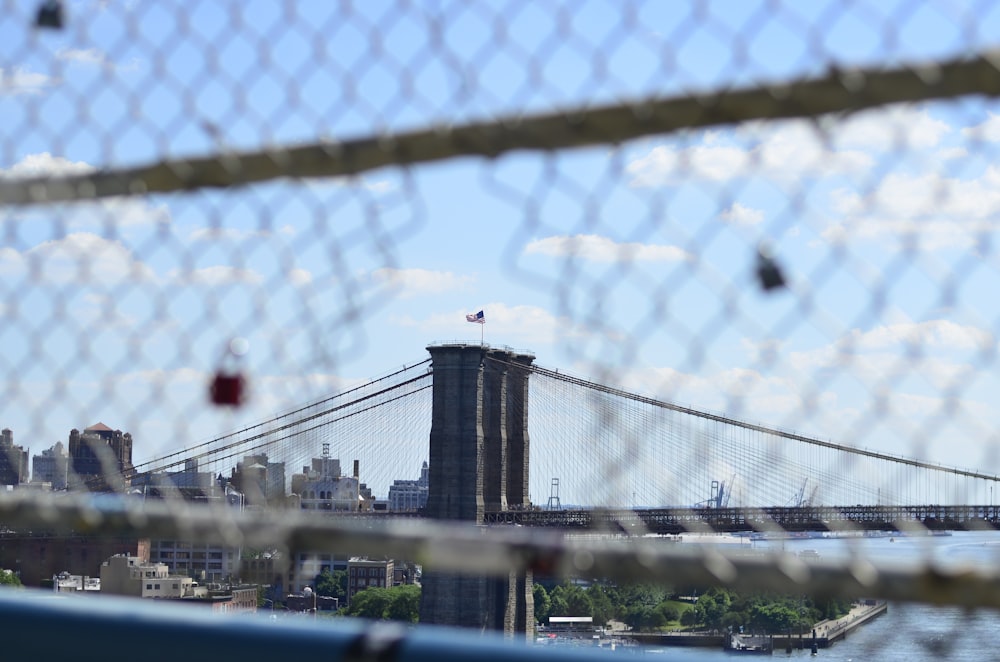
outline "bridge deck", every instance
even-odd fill
[[[485,520],[490,523],[571,529],[593,529],[628,532],[633,528],[660,534],[679,534],[692,531],[737,532],[782,530],[787,531],[900,530],[918,525],[930,530],[976,530],[1000,528],[1000,506],[971,505],[873,506],[851,506],[742,508],[676,508],[621,510],[530,510],[486,513]]]

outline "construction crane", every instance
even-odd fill
[[[726,483],[724,482],[720,485],[720,489],[717,502],[717,507],[722,508],[727,508],[729,504],[735,482],[736,475],[734,472],[729,482],[728,491],[726,488]]]
[[[808,498],[803,502],[802,506],[807,508],[813,506],[815,502],[815,499],[819,486],[818,484],[813,486],[813,487]]]
[[[693,504],[693,507],[724,508],[728,507],[732,490],[732,486],[735,480],[736,474],[734,474],[730,480],[728,490],[725,481],[711,481],[710,495],[708,499]]]
[[[807,476],[803,481],[802,485],[789,502],[787,506],[798,508],[807,507],[811,504],[819,485],[815,486],[807,499],[805,496],[807,484],[809,480]]]

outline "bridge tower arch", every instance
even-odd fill
[[[534,356],[491,346],[458,343],[428,346],[433,374],[428,500],[424,512],[430,518],[483,524],[485,512],[529,508],[528,475],[528,377]],[[514,573],[504,578],[490,578],[427,570],[422,577],[420,622],[502,631],[509,636],[532,636],[534,628],[533,585],[531,573]]]

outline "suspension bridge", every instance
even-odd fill
[[[997,476],[854,447],[651,398],[535,365],[530,354],[486,346],[457,344],[428,347],[432,356],[350,389],[207,442],[137,465],[136,474],[179,473],[190,467],[226,477],[241,458],[264,456],[275,471],[291,474],[328,450],[329,456],[356,463],[360,479],[374,498],[384,497],[395,480],[416,477],[423,462],[430,460],[431,499],[425,514],[440,518],[539,526],[675,533],[694,531],[835,530],[841,528],[894,529],[913,521],[930,528],[976,528],[996,524],[999,510],[991,503]]]

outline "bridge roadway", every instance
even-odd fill
[[[854,530],[888,531],[899,530],[918,523],[930,530],[976,530],[1000,528],[1000,506],[972,505],[866,506],[841,506],[740,508],[675,508],[620,510],[532,510],[492,512],[485,514],[486,523],[569,529],[615,531],[625,533],[635,528],[655,534],[678,534],[710,530],[729,533],[782,530],[787,532]]]

